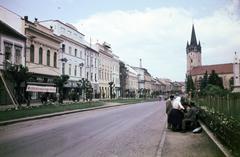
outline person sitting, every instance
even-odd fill
[[[182,132],[186,132],[186,128],[188,123],[189,124],[194,127],[196,126],[197,122],[197,118],[198,110],[195,106],[193,102],[191,102],[189,106],[188,104],[187,111],[184,115],[184,119],[182,121]],[[192,129],[194,129],[193,127]]]

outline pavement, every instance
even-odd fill
[[[216,145],[208,136],[204,131],[202,133],[194,134],[192,132],[182,133],[178,132],[174,132],[170,130],[166,130],[166,136],[165,143],[163,147],[162,157],[224,157],[224,155],[219,149]]]

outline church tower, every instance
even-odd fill
[[[197,44],[197,40],[195,32],[194,25],[192,25],[192,29],[191,38],[190,45],[188,41],[187,42],[186,50],[187,58],[187,75],[191,74],[191,70],[193,67],[200,66],[202,65],[201,60],[201,49],[200,40]]]

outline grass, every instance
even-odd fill
[[[100,102],[90,102],[80,103],[62,104],[64,105],[58,104],[51,104],[38,106],[30,107],[25,107],[18,110],[11,110],[1,111],[0,114],[0,121],[12,120],[13,119],[21,118],[34,116],[46,114],[60,112],[73,110],[78,109],[82,109],[94,107],[100,106],[104,105],[104,103],[99,101]]]
[[[37,106],[23,107],[22,108],[18,110],[14,110],[14,109],[4,111],[0,111],[0,121],[3,121],[15,119],[29,117],[47,114],[60,112],[73,110],[80,109],[84,109],[94,107],[102,106],[106,104],[107,103],[113,102],[114,103],[126,103],[131,104],[143,102],[148,101],[153,101],[153,99],[145,99],[147,100],[141,99],[115,99],[111,100],[104,100],[93,102],[80,102],[64,104],[50,104]]]

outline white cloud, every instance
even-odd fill
[[[119,56],[122,60],[131,65],[138,66],[139,62],[139,58],[142,58],[143,64],[153,76],[162,77],[168,77],[174,80],[184,80],[186,68],[186,53],[185,49],[187,40],[190,40],[190,36],[192,23],[192,13],[181,8],[160,8],[158,9],[147,9],[143,11],[134,10],[132,11],[122,11],[120,10],[111,12],[99,13],[93,15],[86,19],[80,20],[79,23],[75,24],[81,32],[100,41],[106,41],[112,45],[113,52]],[[233,14],[236,7],[229,7],[225,9],[220,9],[213,14],[208,16],[199,18],[194,20],[197,38],[201,41],[202,45],[203,63],[211,64],[228,62],[232,61],[234,51],[240,51],[239,40],[240,42],[240,25],[239,20],[228,15],[230,10]]]

